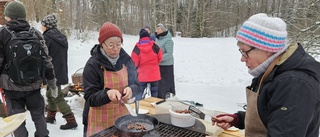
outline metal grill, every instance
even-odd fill
[[[106,129],[91,136],[92,137],[111,137],[117,132],[117,128],[115,126],[111,126],[113,127],[110,127]]]
[[[205,137],[206,135],[206,134],[190,130],[178,127],[164,123],[160,122],[158,126],[155,130],[149,132],[145,135],[142,137]],[[128,137],[125,135],[121,135],[115,126],[113,126],[100,132],[90,137],[114,137],[112,136],[119,137]]]
[[[163,123],[160,123],[157,129],[155,130],[158,131],[159,135],[159,136],[164,137],[205,137],[206,135],[206,134],[190,130],[182,128],[167,124]]]

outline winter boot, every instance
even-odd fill
[[[66,119],[67,123],[65,125],[61,125],[60,128],[61,129],[63,130],[76,128],[78,125],[75,118],[73,113],[72,113],[70,114],[69,114],[65,116],[62,116]]]
[[[56,112],[57,111],[52,111],[48,110],[47,113],[46,122],[51,124],[55,123],[56,119],[55,120]]]

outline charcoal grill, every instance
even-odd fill
[[[187,129],[164,123],[160,122],[157,128],[156,129],[149,132],[143,136],[141,137],[205,137],[206,135],[207,134],[195,131],[194,131]],[[114,126],[112,126],[90,137],[129,137],[131,136],[123,134]]]
[[[205,137],[206,128],[202,122],[196,119],[195,126],[183,128],[175,126],[171,124],[171,119],[170,114],[157,114],[152,116],[158,119],[159,121],[159,125],[153,130],[149,132],[143,136],[141,137]],[[115,126],[106,129],[92,136],[93,137],[130,137],[130,136],[120,132]]]

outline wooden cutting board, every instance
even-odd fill
[[[0,137],[3,137],[8,135],[14,131],[25,121],[27,116],[26,112],[22,113],[20,113],[13,115],[12,115],[3,119],[1,119],[0,132]]]
[[[244,134],[239,131],[230,131],[226,130],[222,132],[218,137],[244,137]]]
[[[139,103],[139,108],[145,109],[150,111],[147,113],[151,115],[157,114],[155,112],[155,107],[150,103],[153,103],[163,100],[163,99],[152,97],[150,97],[143,100],[140,100]],[[133,106],[131,107],[134,108],[135,108],[135,104],[133,103],[129,105]]]

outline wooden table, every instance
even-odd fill
[[[151,115],[157,114],[155,112],[155,107],[150,103],[153,103],[163,100],[163,99],[152,97],[148,97],[150,98],[145,98],[144,100],[140,100],[139,103],[139,108],[145,109],[150,111],[147,113]],[[133,103],[131,104],[130,105],[134,108],[135,108],[135,104]]]
[[[150,98],[145,98],[144,100],[140,100],[139,103],[139,108],[140,108],[144,109],[149,110],[149,114],[151,115],[155,115],[156,113],[155,108],[151,103],[159,102],[159,101],[163,100],[163,99],[152,97],[148,97]],[[227,130],[223,131],[221,134],[220,133],[218,137],[244,137],[243,133],[242,133],[239,131],[228,131]],[[133,108],[135,107],[134,103],[133,103],[131,104],[130,104]],[[205,126],[212,126],[209,124],[205,124]]]

